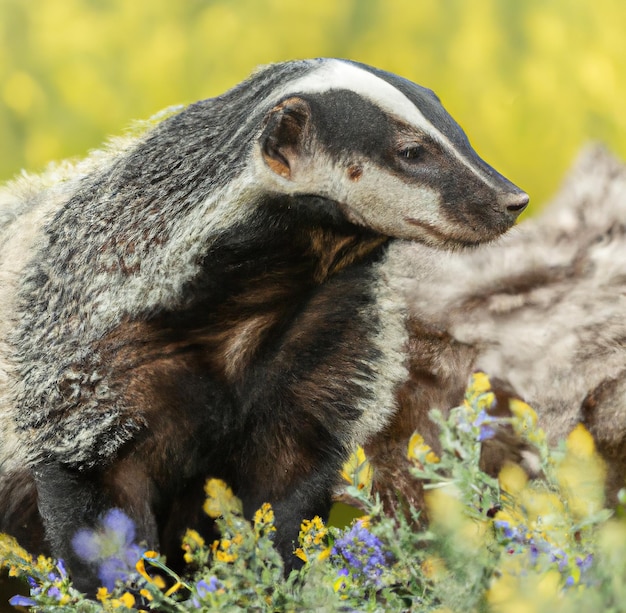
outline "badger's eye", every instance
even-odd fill
[[[398,151],[398,156],[406,161],[413,162],[418,161],[421,157],[423,152],[423,148],[419,145],[414,144],[409,146],[403,147]]]

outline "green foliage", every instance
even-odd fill
[[[100,144],[108,135],[120,133],[134,119],[148,117],[161,108],[215,95],[246,77],[258,64],[302,57],[328,56],[349,57],[398,73],[435,90],[486,159],[529,192],[535,205],[551,193],[579,147],[590,138],[603,140],[620,155],[626,156],[626,117],[621,106],[626,94],[626,39],[623,35],[626,7],[622,0],[596,0],[592,2],[525,0],[419,0],[320,0],[306,3],[284,0],[49,0],[0,0],[0,179],[6,179],[21,169],[38,170],[48,161],[82,154]]]
[[[155,551],[140,552],[137,562],[118,577],[112,589],[100,588],[96,601],[88,601],[73,588],[61,562],[32,558],[9,537],[0,537],[0,560],[12,575],[29,578],[31,596],[15,597],[14,604],[45,611],[305,611],[309,610],[380,612],[391,611],[529,613],[537,612],[622,611],[625,596],[626,562],[622,554],[626,535],[626,521],[620,508],[615,516],[602,508],[604,466],[586,429],[578,426],[558,448],[548,449],[532,408],[515,400],[511,419],[491,418],[486,411],[495,401],[485,374],[473,375],[463,404],[448,415],[432,414],[441,429],[442,455],[438,458],[417,434],[406,450],[416,477],[425,481],[429,528],[417,530],[417,514],[392,518],[383,515],[381,502],[370,494],[372,472],[362,449],[357,450],[341,473],[348,482],[347,493],[361,503],[368,513],[343,530],[325,526],[318,517],[303,521],[297,554],[304,562],[303,568],[284,577],[282,560],[273,547],[274,515],[270,505],[263,505],[250,523],[242,517],[240,504],[226,484],[218,480],[208,481],[205,511],[218,521],[221,537],[209,544],[197,533],[189,530],[182,543],[188,570],[183,578],[170,571]],[[481,441],[491,437],[503,421],[536,447],[543,472],[542,479],[530,480],[518,465],[506,465],[497,480],[481,472],[479,465]],[[111,549],[112,541],[128,548],[129,525],[119,512],[91,542],[103,543],[104,535],[116,529],[121,533],[107,542],[108,563],[122,554]]]

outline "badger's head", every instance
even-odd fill
[[[472,148],[464,132],[445,110],[433,92],[397,76],[363,65],[343,60],[323,60],[313,64],[310,71],[288,83],[271,101],[254,152],[257,182],[270,192],[293,194],[315,194],[334,201],[348,220],[390,237],[421,240],[433,245],[445,246],[474,244],[491,240],[511,227],[528,202],[528,196],[481,159]]]

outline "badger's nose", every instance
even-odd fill
[[[508,192],[502,195],[499,202],[501,209],[517,216],[525,209],[529,202],[529,195],[520,190],[513,192]]]

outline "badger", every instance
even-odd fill
[[[58,167],[39,178],[21,177],[4,188],[0,197],[0,467],[0,530],[15,534],[33,549],[47,550],[66,561],[77,587],[92,593],[98,584],[96,570],[77,556],[70,543],[77,530],[92,527],[108,508],[122,508],[136,523],[138,539],[176,561],[184,528],[212,529],[200,511],[206,477],[219,477],[231,485],[249,517],[264,501],[272,504],[276,519],[276,544],[288,570],[298,563],[292,552],[302,519],[327,515],[339,469],[349,450],[386,426],[397,407],[396,388],[406,379],[406,307],[391,279],[403,261],[393,244],[416,240],[443,249],[487,243],[511,228],[529,196],[484,162],[432,91],[376,68],[345,60],[317,59],[266,66],[226,93],[176,111],[151,128],[77,164]]]

